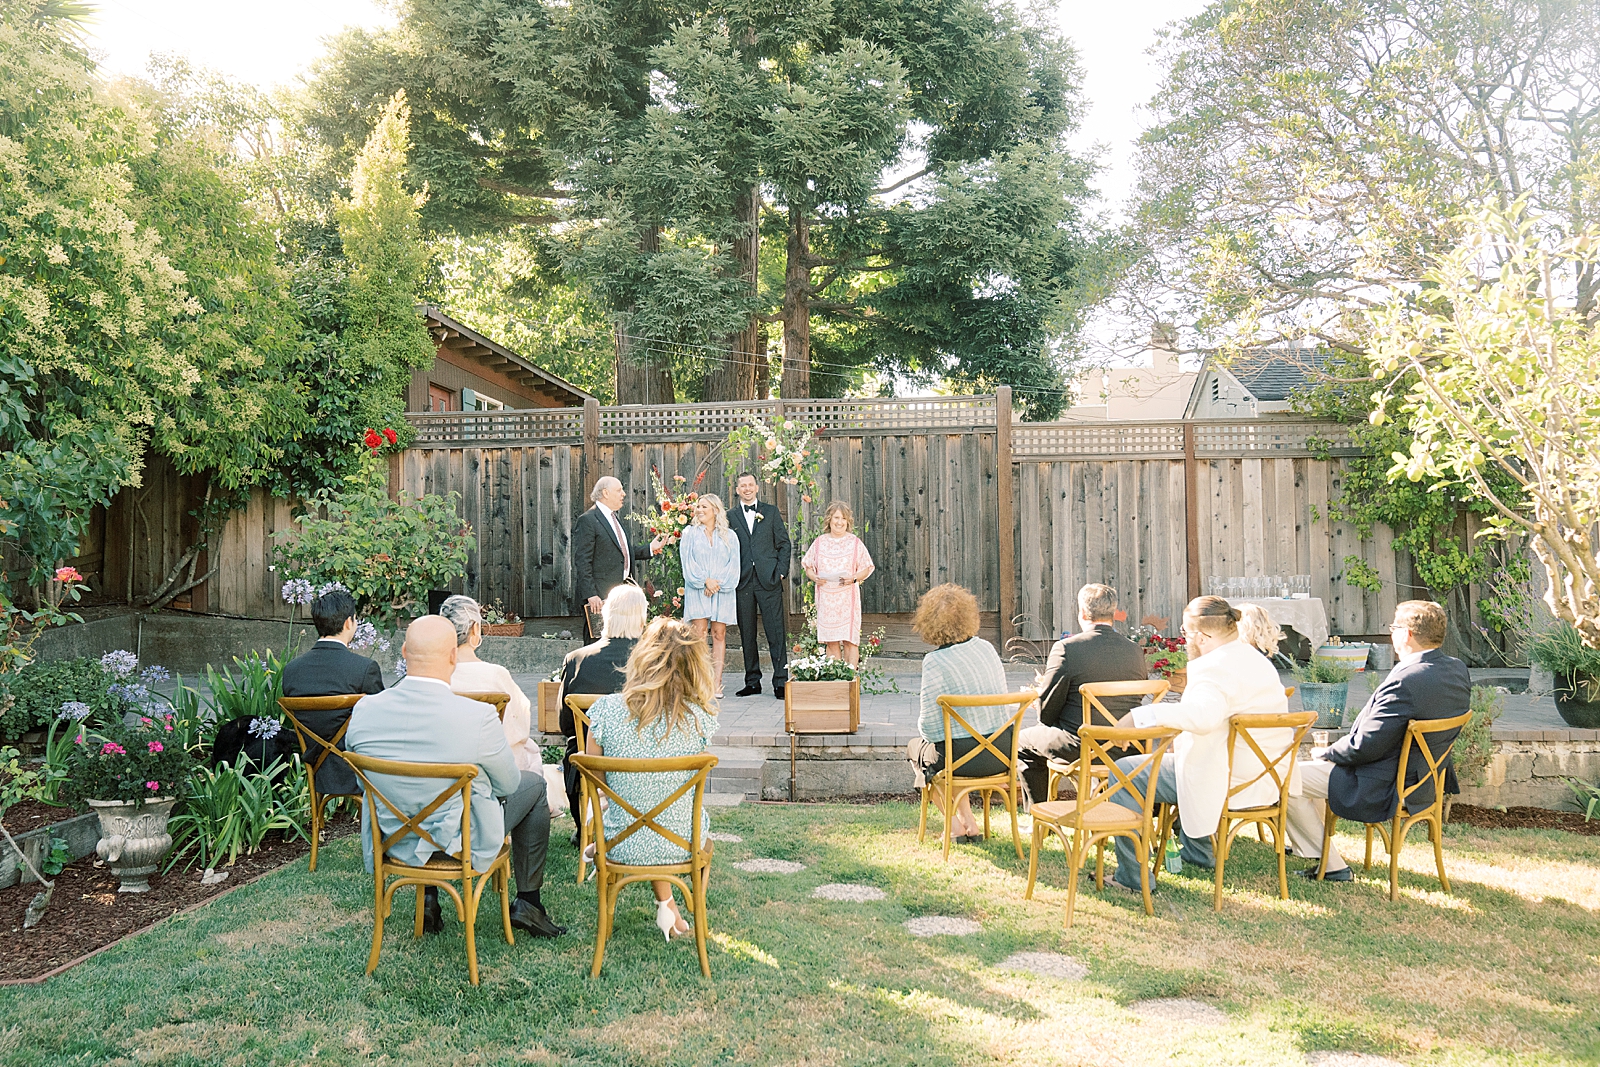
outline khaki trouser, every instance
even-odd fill
[[[1328,784],[1334,764],[1321,759],[1298,762],[1301,790],[1300,795],[1289,797],[1287,815],[1288,838],[1291,851],[1296,855],[1305,858],[1320,858],[1327,808]],[[1328,856],[1327,871],[1338,871],[1347,865],[1334,847]]]

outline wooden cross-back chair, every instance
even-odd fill
[[[1440,887],[1447,893],[1451,891],[1445,868],[1442,847],[1444,777],[1455,736],[1435,754],[1428,735],[1463,729],[1471,717],[1471,710],[1449,719],[1413,719],[1408,727],[1397,770],[1397,806],[1389,824],[1365,823],[1366,845],[1364,869],[1371,869],[1374,830],[1381,835],[1389,855],[1389,900],[1397,900],[1399,871],[1398,857],[1406,835],[1418,823],[1426,824],[1433,844]],[[1325,870],[1338,817],[1330,808],[1326,816],[1318,878]],[[1432,782],[1432,802],[1413,811],[1408,805],[1408,799],[1414,796],[1424,784]],[[1414,784],[1406,785],[1407,773],[1414,752],[1427,768]]]
[[[1096,848],[1096,889],[1104,890],[1104,843],[1117,836],[1133,838],[1140,853],[1148,858],[1155,835],[1153,823],[1154,794],[1161,763],[1180,731],[1169,728],[1147,729],[1085,726],[1080,729],[1081,754],[1077,763],[1078,795],[1073,799],[1032,804],[1033,827],[1026,898],[1032,899],[1040,852],[1050,832],[1060,836],[1069,867],[1068,899],[1065,910],[1065,926],[1072,925],[1080,869],[1091,848]],[[1144,908],[1147,915],[1153,915],[1148,863],[1139,863]],[[1115,763],[1118,750],[1135,749],[1139,762],[1128,772]],[[1137,801],[1138,810],[1132,810],[1110,800],[1125,791]],[[1105,768],[1102,787],[1091,792],[1096,763]],[[1147,785],[1141,792],[1133,780],[1148,769]]]
[[[1111,698],[1150,695],[1152,703],[1159,703],[1170,690],[1170,682],[1165,679],[1083,683],[1078,687],[1083,709],[1083,725],[1116,727],[1119,717],[1108,710],[1103,702],[1103,698]],[[1047,761],[1047,787],[1045,800],[1056,800],[1058,783],[1063,780],[1071,780],[1076,776],[1078,760],[1066,760],[1054,758]],[[1091,786],[1095,787],[1106,779],[1106,769],[1102,766],[1095,771],[1091,779]]]
[[[278,702],[295,733],[300,746],[303,761],[307,766],[307,776],[310,799],[310,828],[311,838],[309,868],[313,873],[317,867],[320,838],[325,822],[325,808],[328,801],[345,797],[359,799],[362,793],[321,793],[316,786],[316,774],[328,760],[343,761],[345,754],[340,747],[351,718],[347,714],[331,737],[325,738],[301,722],[298,715],[310,712],[334,712],[353,708],[366,694],[343,695],[304,697],[281,697]]]
[[[608,840],[602,819],[594,818],[595,863],[597,871],[598,922],[591,978],[600,976],[606,943],[611,934],[618,894],[628,883],[665,880],[680,888],[690,909],[702,975],[711,977],[707,950],[708,928],[706,898],[713,844],[702,836],[702,817],[708,774],[719,760],[711,754],[645,759],[623,759],[580,753],[571,757],[590,796],[606,799],[631,817],[629,824]],[[609,774],[689,772],[689,777],[670,794],[643,812],[615,792],[606,780]],[[682,862],[662,865],[633,865],[616,863],[610,859],[609,850],[636,834],[649,829],[688,854]],[[658,822],[673,804],[692,792],[692,812],[688,839]]]
[[[598,812],[589,810],[594,807],[585,779],[580,774],[579,785],[579,810],[572,814],[579,830],[577,880],[580,885],[585,881],[587,872],[586,851],[593,838],[592,820],[598,817]],[[590,727],[587,711],[600,699],[600,694],[571,694],[566,697],[565,703],[572,713],[577,754],[585,753]]]
[[[998,794],[1004,802],[1010,816],[1013,841],[1019,860],[1024,858],[1018,822],[1019,788],[1017,753],[1020,722],[1027,708],[1037,701],[1037,692],[1025,690],[1016,693],[988,695],[942,695],[937,698],[943,714],[945,759],[942,767],[922,785],[918,838],[919,843],[924,840],[929,806],[936,793],[942,797],[944,818],[943,835],[943,857],[948,860],[952,844],[952,821],[956,802],[966,795],[977,791],[982,799],[984,840],[990,836],[990,796]],[[956,708],[1014,705],[1017,709],[996,729],[987,735],[967,722]],[[994,756],[1007,767],[1003,773],[982,777],[962,777],[957,774],[959,769],[985,752]],[[964,729],[978,744],[959,758],[955,757],[952,722]],[[1008,729],[1010,733],[1009,748],[1002,751],[998,742]]]
[[[1222,910],[1224,868],[1235,836],[1246,825],[1255,824],[1259,840],[1265,841],[1264,832],[1270,830],[1277,858],[1280,899],[1289,900],[1287,871],[1286,832],[1288,795],[1301,744],[1318,716],[1315,712],[1273,714],[1240,714],[1230,718],[1228,738],[1228,789],[1214,839],[1214,910]],[[1277,798],[1272,804],[1241,808],[1233,807],[1235,798],[1264,779],[1270,779],[1277,789]],[[1175,806],[1164,804],[1157,849],[1153,861],[1153,873],[1158,871],[1173,826]],[[1288,731],[1292,735],[1286,747],[1274,756],[1269,756],[1256,732],[1272,730]],[[1235,764],[1243,744],[1246,756],[1259,768],[1252,777],[1234,785]]]
[[[503,721],[506,708],[510,698],[508,694],[499,692],[459,692],[455,695],[494,706],[498,718]]]
[[[408,884],[417,887],[413,937],[423,935],[423,889],[427,886],[441,887],[452,897],[464,926],[469,978],[473,986],[479,983],[475,936],[476,916],[483,892],[492,885],[500,897],[502,923],[507,944],[515,944],[510,917],[510,838],[507,834],[495,858],[484,871],[474,870],[472,852],[471,787],[480,770],[475,764],[432,763],[388,760],[345,753],[363,785],[371,835],[375,886],[374,932],[366,973],[370,975],[378,964],[385,919],[390,912],[395,891]],[[414,813],[407,813],[389,799],[373,782],[373,775],[444,781],[448,783],[431,801]],[[452,856],[421,824],[454,797],[459,797],[462,806],[460,857]],[[410,834],[426,840],[436,851],[421,867],[391,859],[388,850]],[[379,821],[379,806],[401,822],[397,829],[385,835]]]

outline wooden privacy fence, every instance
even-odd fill
[[[971,589],[1004,636],[1043,639],[1075,625],[1075,590],[1090,580],[1114,585],[1131,620],[1159,617],[1171,628],[1204,575],[1311,574],[1313,594],[1327,602],[1334,633],[1381,633],[1397,600],[1410,595],[1411,569],[1383,526],[1363,540],[1352,526],[1328,519],[1329,506],[1340,494],[1351,439],[1343,426],[1290,420],[1012,424],[1009,389],[996,396],[868,400],[814,400],[410,415],[417,437],[392,470],[395,488],[411,493],[454,492],[479,538],[462,590],[531,618],[572,616],[571,523],[589,504],[589,489],[602,474],[618,476],[628,493],[628,514],[651,507],[650,471],[692,479],[705,467],[701,490],[732,500],[715,447],[748,418],[801,420],[820,432],[822,496],[848,502],[879,574],[862,588],[868,614],[909,613],[924,590],[947,580]],[[1375,594],[1346,584],[1344,559],[1360,557],[1383,581]],[[792,525],[802,506],[793,486],[776,498]]]

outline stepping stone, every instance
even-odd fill
[[[744,840],[740,835],[728,833],[711,832],[706,835],[712,841],[728,843],[740,843]]]
[[[965,936],[980,932],[982,928],[978,922],[965,918],[942,916],[921,916],[905,921],[904,926],[914,936],[923,938],[941,936]]]
[[[1225,1025],[1228,1021],[1226,1014],[1217,1007],[1198,1000],[1182,998],[1159,998],[1134,1002],[1128,1005],[1129,1010],[1147,1020],[1160,1022],[1201,1026]]]
[[[1320,1050],[1306,1053],[1306,1063],[1312,1067],[1405,1067],[1399,1062],[1389,1058],[1372,1054],[1346,1051]]]
[[[812,897],[832,901],[858,903],[885,900],[887,895],[882,889],[870,885],[834,883],[820,886],[813,891]]]
[[[1080,980],[1086,978],[1089,972],[1086,966],[1069,956],[1053,952],[1018,952],[999,963],[998,970],[1027,972],[1046,977],[1068,980]]]
[[[765,858],[755,858],[732,864],[736,869],[753,874],[767,874],[790,875],[797,873],[805,869],[805,865],[797,862],[784,860]]]

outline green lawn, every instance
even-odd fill
[[[511,948],[499,938],[493,896],[486,898],[479,941],[483,985],[467,984],[459,925],[449,919],[443,936],[411,941],[408,892],[400,895],[375,977],[362,975],[370,934],[370,887],[352,837],[332,844],[315,876],[301,862],[129,941],[42,987],[0,990],[0,1062],[10,1067],[49,1064],[471,1063],[482,1064],[1302,1064],[1309,1049],[1363,1050],[1418,1064],[1593,1064],[1600,1055],[1600,855],[1592,838],[1450,827],[1447,854],[1456,895],[1439,893],[1421,837],[1407,849],[1401,901],[1390,905],[1381,869],[1355,884],[1315,886],[1292,878],[1292,901],[1277,901],[1270,852],[1250,839],[1231,858],[1224,912],[1212,913],[1210,878],[1164,878],[1153,920],[1124,895],[1081,895],[1074,929],[1062,929],[1065,873],[1059,850],[1047,856],[1035,901],[1021,899],[1025,876],[1006,835],[981,847],[958,847],[945,865],[932,841],[918,846],[911,805],[744,807],[714,813],[715,829],[744,835],[743,844],[719,844],[711,891],[712,981],[700,978],[692,940],[663,944],[644,887],[627,891],[601,979],[587,979],[595,923],[593,886],[575,886],[567,819],[557,823],[547,903],[573,931],[558,943],[522,938]],[[1143,1021],[1124,1006],[1143,997],[1202,998],[1227,1012],[1226,1025],[1198,1028]],[[1089,978],[1075,983],[997,969],[1006,956],[1021,950],[1066,952],[1089,967]],[[918,940],[901,923],[929,913],[980,920],[978,935]],[[814,901],[811,890],[825,882],[867,882],[889,893],[879,904]],[[744,875],[730,864],[754,856],[799,860],[807,869],[791,877]],[[1340,838],[1346,857],[1359,855],[1354,838]]]

